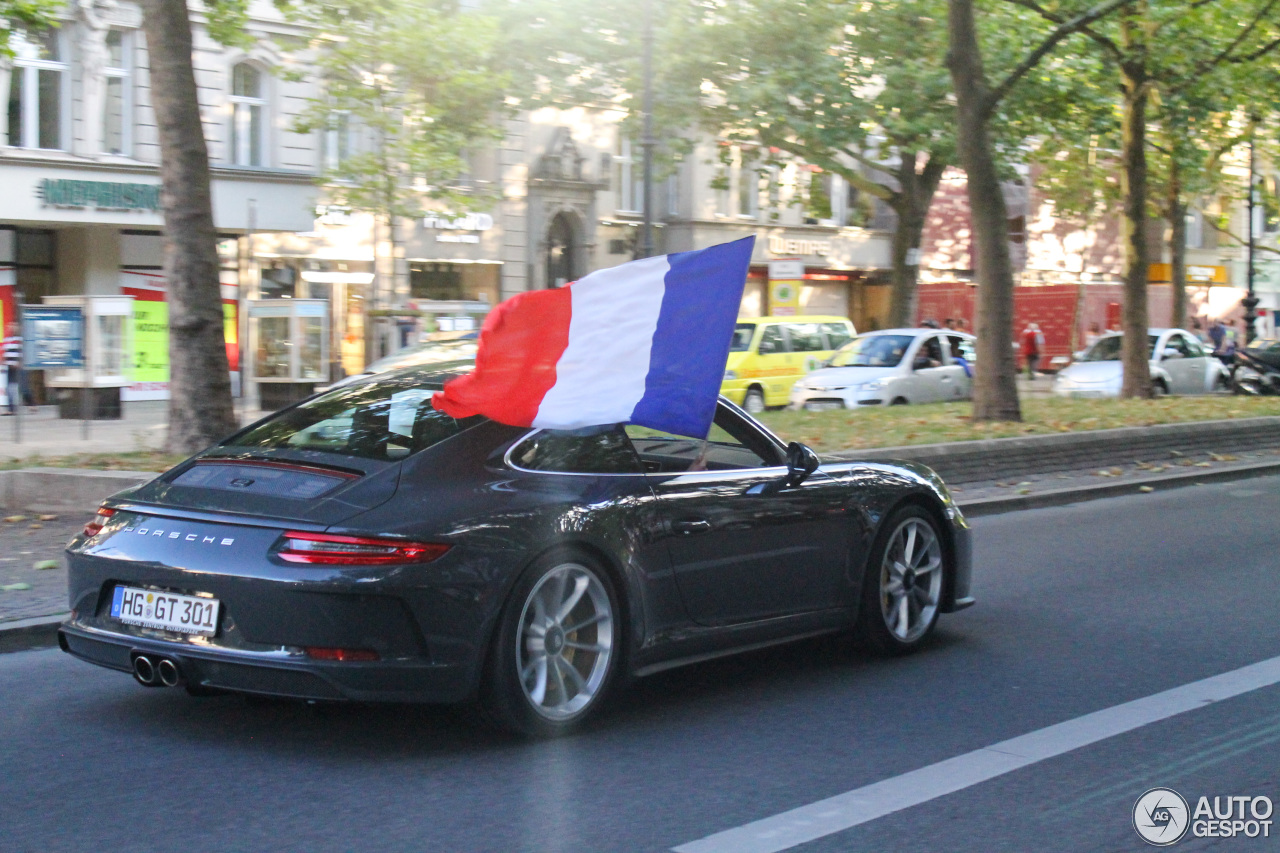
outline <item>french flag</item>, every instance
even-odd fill
[[[482,415],[508,425],[563,429],[627,422],[679,435],[705,437],[709,433],[753,249],[754,236],[702,250],[653,257],[594,272],[563,288],[522,293],[498,305],[483,322],[474,372],[451,380],[432,400],[435,408],[457,418]]]

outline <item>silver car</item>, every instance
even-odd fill
[[[1226,386],[1228,374],[1223,364],[1208,352],[1191,333],[1181,329],[1150,328],[1148,332],[1152,394],[1207,394]],[[1053,387],[1053,394],[1063,397],[1093,398],[1116,397],[1120,395],[1123,377],[1121,358],[1123,336],[1119,333],[1102,336],[1072,364],[1057,373]]]
[[[964,400],[971,396],[975,337],[961,332],[923,328],[885,330],[860,335],[836,351],[824,366],[794,384],[790,397],[790,408],[814,410]]]

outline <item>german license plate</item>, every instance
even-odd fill
[[[215,599],[121,586],[115,586],[110,616],[126,624],[212,637],[216,632],[220,602]]]
[[[809,411],[829,411],[843,408],[843,403],[836,401],[814,401],[806,404],[805,408]]]

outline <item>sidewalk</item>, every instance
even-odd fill
[[[122,404],[123,419],[117,420],[86,421],[59,419],[56,405],[40,407],[35,411],[25,408],[20,417],[21,437],[16,436],[19,418],[0,415],[0,460],[13,460],[66,455],[76,453],[118,453],[162,449],[167,435],[167,401],[139,401]],[[258,411],[243,411],[236,409],[242,423],[250,423],[264,415]]]

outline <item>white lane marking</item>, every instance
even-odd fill
[[[1280,683],[1280,656],[1076,718],[903,774],[672,848],[677,853],[776,853],[970,787],[1018,769],[1210,704]]]

